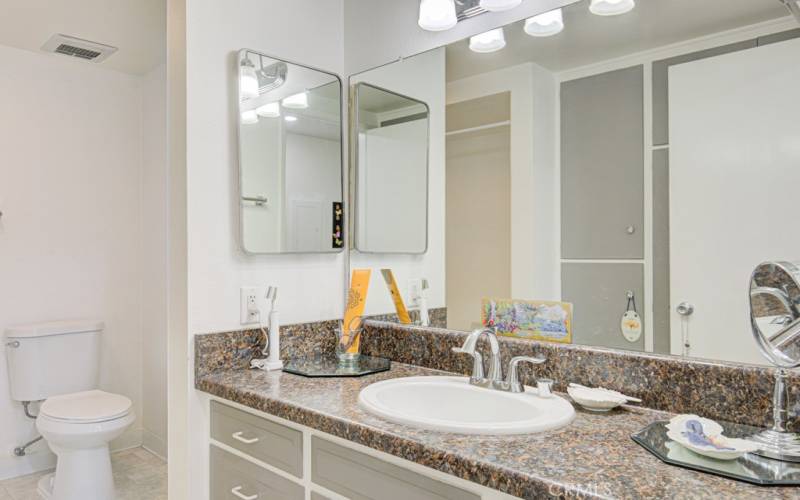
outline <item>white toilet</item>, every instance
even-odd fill
[[[38,491],[42,497],[57,500],[112,500],[115,496],[108,443],[123,433],[135,420],[131,401],[126,397],[97,390],[99,374],[100,336],[105,324],[98,321],[63,321],[16,326],[6,330],[5,337],[11,395],[17,401],[43,401],[35,425],[57,457],[56,472],[43,478],[39,483]]]

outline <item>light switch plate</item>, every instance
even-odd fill
[[[240,290],[240,324],[247,324],[258,323],[261,319],[261,300],[264,294],[263,289],[256,287],[242,287]]]

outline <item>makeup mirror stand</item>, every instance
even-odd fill
[[[756,454],[770,458],[792,462],[800,462],[800,434],[788,431],[788,387],[787,382],[789,370],[800,367],[800,359],[794,359],[780,349],[780,344],[784,344],[800,334],[800,314],[794,301],[789,297],[788,286],[781,288],[759,287],[756,282],[758,271],[766,266],[772,269],[780,269],[790,276],[796,288],[800,288],[798,280],[798,269],[793,263],[779,262],[767,262],[758,266],[751,276],[749,297],[751,325],[754,337],[762,353],[776,368],[773,398],[773,427],[749,438],[763,446]],[[779,300],[787,310],[787,317],[792,320],[777,333],[769,336],[764,333],[756,320],[753,299],[761,295],[769,295]],[[777,345],[773,344],[773,339],[784,339]]]

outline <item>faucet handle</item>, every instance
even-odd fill
[[[545,362],[546,358],[523,356],[519,356],[512,358],[509,365],[507,386],[508,386],[510,392],[515,393],[519,393],[524,392],[524,385],[519,381],[518,372],[518,365],[522,362],[526,362],[534,364],[541,364]]]
[[[451,348],[452,352],[460,354],[465,354],[469,355],[473,357],[473,370],[470,379],[476,381],[484,379],[484,370],[482,356],[479,352],[457,347]]]

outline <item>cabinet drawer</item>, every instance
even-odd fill
[[[303,473],[302,460],[302,433],[298,431],[217,402],[211,401],[211,437],[216,440],[282,470],[301,478]]]
[[[343,447],[315,436],[312,439],[311,476],[314,483],[354,500],[481,500],[478,495],[435,480],[356,451]]]
[[[219,448],[211,444],[210,449],[210,461],[211,473],[210,496],[211,500],[304,500],[304,494],[303,487]]]

